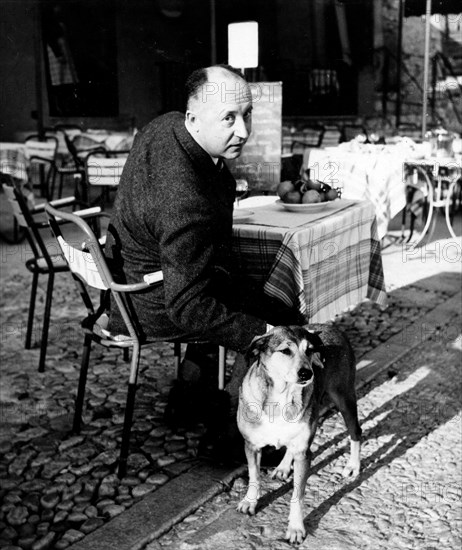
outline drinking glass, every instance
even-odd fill
[[[239,207],[239,203],[240,199],[243,199],[248,194],[249,188],[247,180],[243,179],[237,179],[236,182],[236,206]]]

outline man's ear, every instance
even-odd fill
[[[186,123],[191,132],[196,132],[199,130],[198,125],[198,118],[196,114],[192,111],[188,109],[186,112],[185,117]]]

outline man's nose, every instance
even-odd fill
[[[243,140],[247,140],[250,134],[251,129],[250,126],[250,122],[249,124],[245,121],[243,117],[237,117],[235,123],[235,127],[234,132],[236,136]]]

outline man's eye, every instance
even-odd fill
[[[281,353],[288,356],[292,355],[292,353],[290,349],[291,348],[285,348],[283,349],[277,350]]]
[[[234,117],[233,115],[229,115],[224,118],[224,120],[227,122],[232,122],[234,121]]]
[[[244,116],[244,119],[247,120],[249,120],[251,117],[252,116],[252,112],[251,111],[247,112]]]

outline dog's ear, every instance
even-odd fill
[[[267,349],[269,337],[267,334],[265,334],[258,336],[254,337],[247,350],[245,356],[247,363],[250,364],[254,362],[260,355],[263,351]]]

